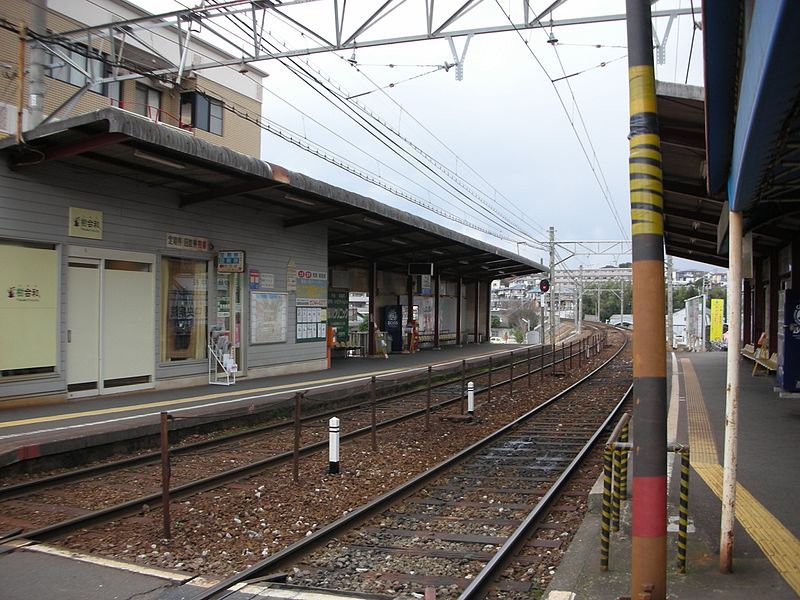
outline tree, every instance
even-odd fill
[[[597,307],[598,287],[600,292],[600,313],[599,317],[602,323],[606,321],[612,316],[620,314],[620,292],[624,285],[624,314],[630,314],[632,311],[632,287],[629,281],[622,282],[618,281],[608,281],[603,283],[595,284],[584,289],[583,304],[583,310],[584,314],[597,315]]]
[[[501,327],[502,323],[500,317],[497,315],[491,315],[491,328],[492,328],[496,329]]]

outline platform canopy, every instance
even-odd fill
[[[665,193],[664,201],[666,253],[724,267],[727,263],[727,218],[729,207],[744,214],[744,234],[751,236],[753,257],[764,257],[797,238],[800,227],[800,70],[797,59],[800,54],[800,1],[786,0],[753,3],[749,11],[743,3],[709,0],[703,3],[703,31],[706,81],[705,89],[673,84],[657,85],[659,118],[662,134]]]
[[[331,268],[369,267],[374,261],[380,271],[407,273],[409,263],[434,263],[435,273],[454,280],[461,277],[465,282],[513,277],[546,271],[545,266],[518,255],[369,198],[197,138],[190,133],[116,108],[106,109],[43,125],[25,135],[25,144],[18,144],[12,137],[0,141],[0,150],[4,150],[12,169],[32,169],[44,162],[56,160],[94,171],[132,178],[145,184],[176,192],[182,208],[214,200],[228,200],[248,209],[258,209],[265,219],[280,220],[287,229],[323,222],[328,229],[328,263]]]

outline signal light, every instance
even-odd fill
[[[550,288],[550,283],[548,279],[541,279],[539,285],[540,291],[543,293],[547,293]]]

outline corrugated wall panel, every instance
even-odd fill
[[[247,267],[275,275],[275,292],[286,292],[287,264],[291,258],[298,268],[327,272],[327,229],[320,224],[286,229],[270,218],[268,207],[239,206],[229,202],[211,202],[180,209],[176,195],[128,179],[99,175],[53,163],[25,168],[16,172],[9,171],[5,165],[0,166],[0,239],[23,240],[201,258],[211,258],[211,254],[171,251],[166,248],[167,232],[208,238],[216,250],[239,249],[246,251]],[[289,295],[286,343],[249,346],[246,351],[249,369],[295,366],[298,371],[325,364],[325,342],[295,343],[295,297]],[[104,239],[100,241],[67,237],[69,206],[103,211]],[[201,375],[206,371],[206,361],[165,365],[158,365],[158,346],[153,355],[157,379]],[[0,383],[0,396],[52,391],[65,386],[63,376],[46,390],[42,381]],[[65,281],[62,288],[60,371],[65,372],[66,286]],[[159,274],[157,260],[155,309],[156,327],[159,322]],[[244,323],[248,323],[249,296],[245,274]],[[62,261],[62,273],[66,272],[66,256]],[[243,335],[249,342],[249,329],[245,328]]]

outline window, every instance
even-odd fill
[[[88,81],[86,73],[93,79],[107,76],[110,72],[110,67],[107,63],[107,55],[99,53],[94,50],[89,51],[86,45],[78,44],[73,50],[61,49],[61,51],[70,61],[65,60],[58,56],[54,56],[55,66],[51,67],[50,76],[54,79],[74,85],[82,88]],[[112,84],[96,84],[89,87],[89,91],[107,96],[118,101],[119,97],[119,83]]]
[[[161,92],[138,82],[137,81],[135,89],[135,104],[133,108],[133,112],[147,117],[155,121],[160,121],[161,99]]]
[[[161,257],[161,291],[160,358],[162,363],[187,360],[200,360],[206,358],[207,304],[207,292],[208,266],[207,261],[167,257]]]
[[[199,129],[218,135],[222,135],[223,107],[224,105],[222,101],[210,98],[198,92],[191,92],[182,95],[182,120],[193,127]]]

